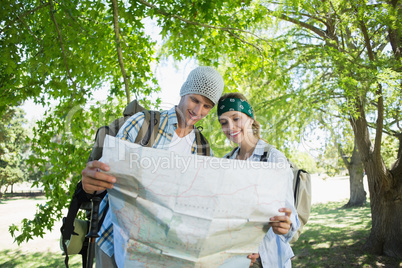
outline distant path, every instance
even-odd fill
[[[324,175],[318,176],[317,174],[312,174],[312,204],[321,203],[326,203],[330,201],[345,201],[345,205],[350,197],[350,189],[349,176],[345,176],[333,177],[325,179],[322,179],[328,176]],[[364,187],[367,194],[367,199],[369,196],[369,194],[367,182],[367,178],[364,176]]]
[[[0,227],[0,233],[2,233],[2,239],[0,239],[0,251],[8,249],[13,250],[17,249],[24,252],[38,252],[47,251],[60,253],[59,241],[61,222],[56,222],[52,232],[48,232],[41,238],[35,238],[27,243],[23,243],[19,246],[15,243],[8,230],[10,225],[13,224],[19,225],[24,218],[33,219],[36,212],[36,205],[45,203],[45,197],[41,197],[39,198],[20,198],[4,200],[1,200],[0,205]]]

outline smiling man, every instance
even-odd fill
[[[172,151],[184,155],[199,153],[194,124],[206,116],[218,101],[223,92],[224,84],[222,76],[212,67],[201,66],[191,71],[187,79],[181,88],[180,94],[181,98],[179,104],[169,110],[160,112],[159,129],[152,147]],[[92,194],[96,191],[97,194],[112,188],[116,180],[113,176],[108,175],[99,171],[108,171],[109,167],[104,163],[97,161],[87,162],[86,168],[82,172],[82,187],[86,193]],[[99,232],[100,237],[97,239],[96,254],[96,267],[117,267],[114,257],[113,228],[110,217],[110,213],[107,212]],[[133,142],[135,141],[144,122],[145,116],[143,112],[139,112],[128,119],[119,131],[116,137]],[[108,195],[106,195],[102,201],[100,208],[101,213],[106,210],[108,202]]]

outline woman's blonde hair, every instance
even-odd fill
[[[234,98],[241,99],[248,102],[250,104],[251,108],[252,106],[245,96],[242,93],[238,92],[230,92],[232,93],[227,93],[221,96],[218,102],[218,103],[225,99],[230,98]],[[254,121],[252,125],[253,135],[259,139],[261,139],[260,134],[260,123],[256,120],[256,116],[254,112],[254,110],[252,107],[253,111],[254,119],[247,115],[249,117],[254,120]]]

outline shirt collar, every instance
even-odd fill
[[[262,156],[264,153],[265,145],[267,144],[262,140],[260,138],[256,145],[254,152],[253,150],[253,155],[258,156]]]
[[[259,141],[257,143],[252,155],[247,159],[249,159],[255,156],[260,157],[264,154],[264,150],[265,148],[266,142],[262,141],[264,140],[259,139]],[[238,146],[236,150],[233,154],[234,159],[238,154],[239,150],[239,148]]]
[[[176,125],[177,127],[178,120],[177,122],[177,117],[175,109],[177,107],[176,106],[172,107],[169,111],[168,109],[168,124],[171,125]]]

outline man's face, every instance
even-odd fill
[[[177,107],[178,116],[178,120],[184,120],[185,125],[190,127],[203,118],[207,115],[214,105],[212,101],[205,97],[201,95],[195,94],[187,94],[181,98],[180,102]],[[183,122],[178,122],[181,123]]]

